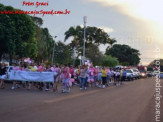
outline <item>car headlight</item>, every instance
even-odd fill
[[[145,73],[141,73],[142,76],[145,76]]]

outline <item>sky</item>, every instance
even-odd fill
[[[52,36],[57,36],[56,41],[64,41],[64,32],[71,26],[83,25],[83,16],[87,16],[87,26],[95,26],[103,29],[109,34],[111,38],[115,38],[118,44],[127,44],[136,49],[140,50],[141,56],[141,64],[145,65],[157,58],[163,58],[163,51],[160,49],[163,49],[163,30],[162,32],[163,26],[163,0],[0,0],[0,3],[24,10],[38,10],[51,11],[52,9],[58,11],[66,9],[70,11],[70,15],[44,15],[43,17],[40,15],[35,15],[42,18],[44,22],[43,27],[48,27],[49,31]],[[36,8],[36,6],[22,6],[23,1],[28,2],[48,2],[48,6],[40,6]],[[100,49],[104,54],[106,47],[109,45],[101,45]],[[68,43],[72,40],[69,40],[65,43]]]

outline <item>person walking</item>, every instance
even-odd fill
[[[79,75],[80,79],[80,90],[84,89],[82,88],[84,85],[85,91],[87,89],[86,84],[86,78],[87,66],[86,68],[83,64],[83,66],[81,66],[80,71],[80,77]]]
[[[70,85],[69,87],[68,83],[70,79],[70,77],[69,68],[67,64],[65,64],[65,66],[63,70],[63,83],[62,81],[63,84],[62,93],[69,92],[70,92]]]
[[[101,71],[102,75],[102,81],[103,87],[104,89],[107,81],[107,71],[104,66]]]
[[[3,89],[5,88],[5,85],[4,80],[6,76],[7,69],[5,64],[3,63],[1,64],[0,65],[0,82],[1,80],[0,84],[0,88]]]

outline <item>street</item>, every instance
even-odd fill
[[[94,88],[90,88],[86,91],[84,90],[80,92],[79,87],[76,86],[71,89],[71,93],[55,93],[51,91],[46,92],[44,91],[33,90],[29,91],[21,88],[14,90],[10,90],[9,86],[5,89],[0,89],[0,121],[3,122],[155,122],[155,105],[154,101],[155,85],[155,78],[148,78],[144,79],[135,80],[130,82],[126,82],[122,85],[118,87],[114,86],[111,86],[104,89]],[[161,84],[163,87],[163,81],[161,78]],[[162,98],[161,100],[161,107],[163,106]],[[161,114],[163,113],[163,109],[161,108]],[[163,90],[161,90],[161,94],[163,94]],[[160,119],[163,122],[163,118]]]

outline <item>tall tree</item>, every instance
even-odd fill
[[[10,14],[0,14],[0,35],[0,45],[4,46],[0,52],[0,56],[2,56],[4,53],[9,54],[10,58],[10,63],[12,63],[12,58],[14,55],[18,55],[20,58],[24,56],[30,56],[35,57],[37,54],[37,48],[35,48],[37,44],[37,42],[35,39],[35,28],[34,23],[29,15],[24,14],[18,15],[19,14],[14,15]],[[5,6],[1,4],[0,5],[1,11],[6,11],[10,10],[11,11],[15,11],[15,9],[13,7],[9,6]],[[27,51],[24,49],[28,49],[28,51]]]
[[[81,27],[79,26],[75,27],[70,27],[65,33],[65,37],[64,41],[69,40],[67,39],[72,38],[71,43],[69,44],[73,51],[73,66],[75,63],[75,59],[76,51],[79,55],[80,51],[79,50],[81,49],[82,37],[83,31]]]
[[[73,52],[69,45],[66,45],[62,42],[60,41],[55,44],[55,46],[54,50],[55,48],[54,53],[54,62],[56,63],[63,64],[68,63],[72,63],[72,56]]]
[[[113,44],[117,42],[116,39],[113,38],[109,40],[109,43],[112,48]]]
[[[103,55],[100,51],[97,45],[91,44],[89,44],[89,48],[86,48],[86,58],[87,58],[95,65],[101,65],[102,59],[104,56]]]
[[[93,45],[99,46],[101,44],[108,44],[110,43],[110,39],[109,35],[100,28],[87,26],[86,29],[86,48],[89,48],[89,45],[95,44]],[[83,28],[79,26],[75,27],[70,27],[65,33],[65,41],[69,39],[71,36],[72,38],[70,45],[70,46],[74,48],[75,46],[78,57],[79,55],[80,57],[82,53],[83,43],[84,28]]]
[[[104,54],[109,55],[110,55],[117,58],[118,59],[120,63],[128,62],[129,65],[135,65],[139,64],[140,60],[140,54],[139,50],[137,50],[133,48],[129,47],[131,46],[126,45],[114,44],[112,48],[108,48],[106,49],[106,53]]]

